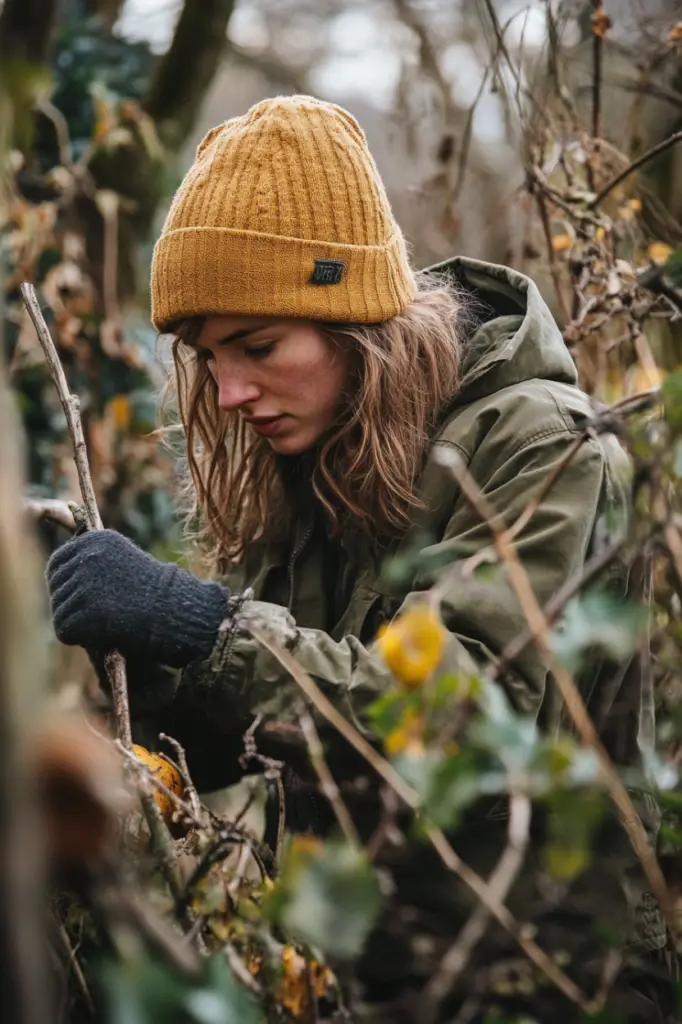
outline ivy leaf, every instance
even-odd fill
[[[622,601],[609,592],[593,590],[585,593],[567,605],[562,621],[551,637],[551,646],[561,663],[574,675],[580,670],[587,658],[588,653],[595,651],[619,661],[633,652],[646,625],[648,612],[643,607]]]
[[[285,856],[279,883],[266,901],[264,909],[288,934],[330,957],[350,959],[359,952],[381,908],[382,899],[377,875],[363,852],[341,842],[322,843],[307,837],[297,837],[292,842]]]
[[[223,957],[213,957],[207,961],[199,978],[185,978],[171,971],[167,966],[144,956],[121,963],[108,962],[103,968],[103,979],[107,1000],[107,1024],[261,1024],[264,1015],[253,997],[236,981]]]

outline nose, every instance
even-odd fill
[[[248,404],[256,401],[260,396],[260,391],[256,384],[233,367],[222,366],[218,370],[218,389],[219,393],[218,402],[220,409],[227,412],[237,410]]]

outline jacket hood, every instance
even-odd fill
[[[552,314],[534,282],[526,276],[510,268],[464,257],[457,257],[431,267],[431,271],[449,274],[470,296],[476,327],[463,345],[461,386],[455,405],[472,401],[523,381],[537,378],[571,384],[577,384],[577,374],[575,366]]]

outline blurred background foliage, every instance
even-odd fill
[[[547,0],[347,0],[0,0],[0,145],[3,156],[1,205],[4,356],[28,440],[28,491],[35,497],[76,498],[78,490],[61,408],[17,289],[23,280],[36,284],[71,385],[81,398],[86,438],[103,520],[161,557],[180,558],[183,548],[176,499],[180,459],[160,442],[158,400],[166,376],[165,341],[157,338],[148,320],[148,273],[153,242],[175,187],[206,130],[274,92],[308,91],[346,105],[362,123],[418,266],[425,266],[458,252],[511,265],[536,279],[560,324],[587,391],[608,404],[662,384],[666,415],[645,415],[621,431],[636,459],[638,518],[633,545],[653,564],[654,613],[648,634],[647,676],[661,711],[661,754],[680,762],[681,555],[679,494],[682,391],[682,146],[673,142],[682,130],[682,24],[675,0]],[[99,978],[111,1021],[257,1021],[264,998],[275,1019],[313,1020],[335,984],[318,957],[353,957],[374,920],[382,900],[374,870],[353,846],[302,840],[286,852],[276,890],[266,873],[225,866],[224,849],[246,847],[243,832],[209,817],[177,855],[207,868],[183,904],[210,951],[236,948],[242,960],[210,958],[189,980],[176,968],[183,955],[170,941],[159,958],[159,934],[130,906],[125,928],[112,910],[125,886],[88,893],[118,964]],[[594,822],[594,761],[568,740],[554,747],[482,682],[445,679],[429,698],[397,688],[374,708],[376,736],[433,821],[449,828],[476,797],[507,793],[510,773],[522,769],[529,792],[555,805],[555,832],[546,852],[551,874],[568,878],[585,869]],[[555,653],[569,664],[601,641],[615,661],[630,656],[640,638],[629,610],[588,594],[573,606]],[[664,847],[672,883],[682,889],[678,853],[682,846],[676,773],[651,756],[648,778],[665,790]],[[89,913],[64,916],[68,973],[78,944],[88,961]],[[454,710],[455,721],[481,713],[461,749],[440,742],[439,716]],[[154,907],[172,913],[172,886],[156,874],[149,886]],[[75,1012],[90,1021],[87,986],[74,995]],[[661,143],[661,152],[626,174],[633,163]],[[60,665],[58,682],[72,680],[72,667]],[[46,546],[60,538],[46,526]]]

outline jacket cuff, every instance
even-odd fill
[[[277,659],[255,639],[250,629],[251,624],[260,626],[280,645],[293,655],[300,641],[300,635],[294,619],[284,606],[252,600],[248,591],[243,595],[231,596],[228,602],[228,614],[221,624],[212,652],[197,674],[196,687],[202,698],[214,705],[228,706],[232,714],[248,715],[252,713],[256,691],[258,696],[258,711],[266,717],[273,713],[282,721],[282,685],[289,675]]]

